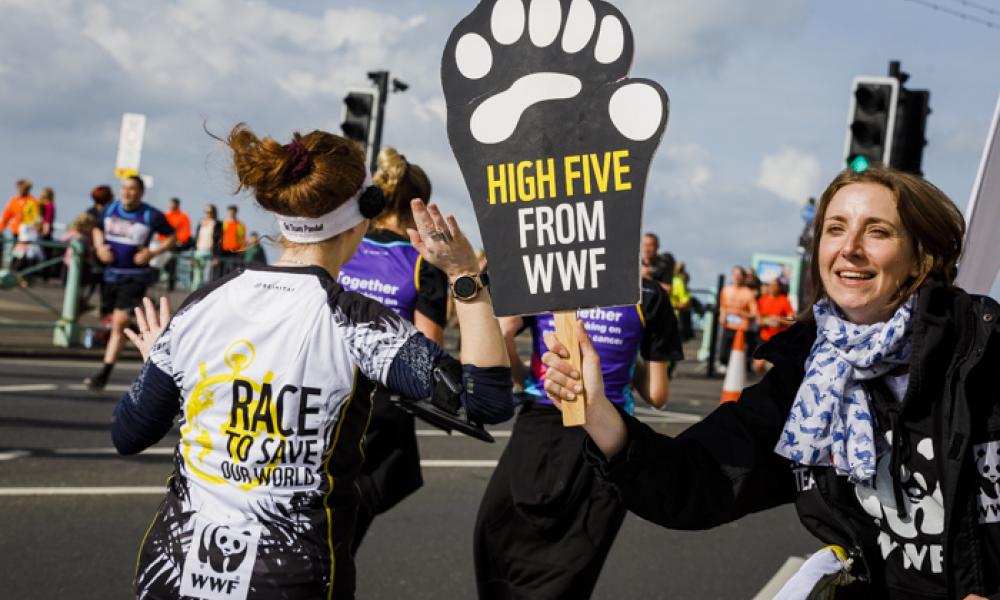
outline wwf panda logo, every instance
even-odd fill
[[[239,568],[246,556],[248,547],[247,538],[243,535],[230,529],[223,525],[209,525],[203,529],[199,546],[198,557],[201,562],[209,564],[213,570],[219,573],[231,573]]]
[[[996,500],[1000,497],[1000,442],[991,442],[976,445],[974,449],[979,486],[982,493],[991,499]]]

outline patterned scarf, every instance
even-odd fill
[[[818,301],[813,307],[817,328],[817,338],[806,361],[806,372],[774,452],[799,464],[814,466],[833,466],[839,475],[846,475],[853,483],[868,481],[875,476],[877,457],[869,398],[861,382],[882,376],[902,364],[908,364],[912,346],[911,324],[916,302],[915,294],[902,304],[888,321],[867,325],[856,325],[846,320],[832,303],[825,299]]]

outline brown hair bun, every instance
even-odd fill
[[[301,217],[319,217],[340,206],[360,189],[366,177],[365,156],[363,150],[354,142],[327,132],[316,130],[303,136],[297,132],[292,135],[292,144],[285,145],[269,137],[259,138],[242,122],[233,128],[226,142],[232,151],[234,168],[239,182],[236,192],[246,189],[253,190],[257,202],[265,209],[282,215]],[[308,152],[308,169],[302,168],[302,157],[296,143],[303,145]]]
[[[386,199],[386,207],[380,218],[376,218],[373,226],[378,227],[390,216],[394,216],[401,225],[413,226],[413,219],[409,201],[417,197],[429,202],[431,194],[431,182],[421,167],[408,162],[394,147],[385,147],[380,151],[377,161],[377,170],[373,178],[374,183],[380,187]]]

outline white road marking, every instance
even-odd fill
[[[95,447],[93,448],[72,448],[56,449],[50,450],[51,454],[58,455],[78,456],[79,455],[118,455],[117,449],[110,447]],[[173,455],[175,450],[174,447],[152,447],[141,452],[142,455]]]
[[[58,496],[103,495],[164,495],[167,487],[161,486],[102,486],[100,487],[20,487],[0,488],[0,497],[7,496]]]
[[[60,359],[28,358],[0,358],[0,366],[7,365],[21,365],[35,367],[46,367],[77,368],[84,369],[88,371],[95,371],[100,365],[100,359],[82,360]],[[121,361],[116,364],[115,372],[119,373],[125,371],[133,372],[138,372],[141,365],[138,361]]]
[[[659,422],[668,423],[687,424],[700,422],[704,418],[700,415],[675,411],[651,409],[643,407],[636,407],[635,414],[641,421],[648,422]]]
[[[795,575],[806,559],[796,556],[790,556],[779,569],[752,600],[768,600],[774,598],[791,577]]]
[[[131,386],[122,384],[109,384],[101,391],[106,392],[123,392],[128,391]],[[65,385],[65,389],[77,391],[89,391],[86,385],[82,384],[71,384]],[[94,392],[98,394],[102,392]]]
[[[111,455],[116,455],[117,451],[113,448],[107,447],[95,447],[91,448],[65,448],[39,451],[25,450],[13,450],[0,453],[0,461],[36,456],[45,456],[49,455],[62,456]],[[475,468],[496,467],[497,460],[471,460],[425,459],[421,461],[421,466],[432,468]],[[139,455],[174,455],[174,447],[154,447],[144,451]]]
[[[420,461],[421,467],[436,468],[495,468],[498,462],[497,460],[452,460],[429,459],[424,459]]]
[[[458,439],[467,437],[463,434],[459,433],[449,433],[439,429],[430,430],[422,429],[417,429],[415,434],[419,437],[453,437]],[[510,430],[490,430],[489,433],[495,438],[508,438],[512,435]]]
[[[0,386],[0,393],[27,392],[53,391],[59,388],[58,384],[23,384],[21,385],[12,385]]]

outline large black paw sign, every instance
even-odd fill
[[[448,135],[474,204],[489,261],[496,315],[525,314],[580,307],[631,304],[639,300],[638,258],[643,194],[650,162],[667,123],[668,97],[654,81],[626,78],[633,54],[633,36],[628,24],[617,8],[601,0],[483,0],[453,31],[443,54],[442,79],[448,107]]]

